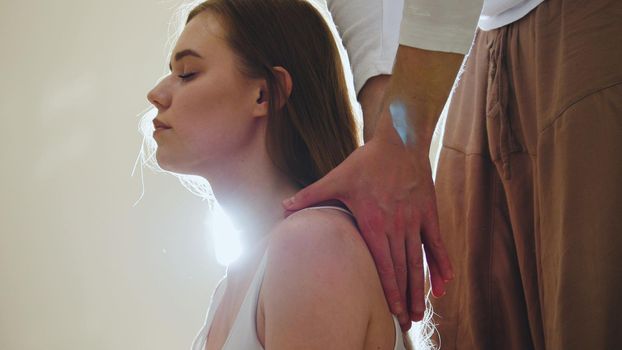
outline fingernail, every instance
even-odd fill
[[[400,314],[404,313],[404,308],[403,310],[402,304],[401,302],[397,302],[395,303],[394,304],[394,308],[396,315],[400,315]]]
[[[283,201],[283,205],[285,205],[287,207],[291,206],[294,202],[294,197],[291,197]]]
[[[422,305],[418,304],[415,307],[415,308],[414,312],[411,312],[411,318],[416,321],[418,321],[422,319],[423,318],[424,308]]]
[[[419,312],[415,312],[417,311],[410,313],[411,320],[415,322],[420,321],[422,318],[422,314]]]

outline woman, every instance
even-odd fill
[[[215,291],[205,324],[193,346],[198,349],[406,349],[399,325],[389,311],[373,261],[347,209],[335,204],[302,210],[284,218],[280,201],[325,175],[358,146],[356,130],[338,50],[327,25],[314,7],[302,0],[215,0],[203,3],[192,10],[172,54],[171,71],[147,96],[159,113],[154,120],[157,162],[162,168],[176,173],[198,175],[208,180],[220,204],[234,219],[246,242],[247,253],[228,268],[227,275]]]

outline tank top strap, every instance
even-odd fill
[[[352,212],[345,208],[337,206],[331,205],[323,205],[319,206],[307,207],[300,210],[300,211],[316,209],[332,209],[340,211],[345,213],[354,218],[354,216],[352,213]]]

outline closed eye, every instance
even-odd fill
[[[183,81],[188,81],[192,79],[195,75],[197,73],[185,73],[187,74],[182,74],[177,76]]]

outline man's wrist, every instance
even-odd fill
[[[390,114],[390,110],[387,108],[382,113],[380,117],[374,134],[371,140],[380,143],[393,147],[399,148],[402,151],[408,152],[410,158],[428,158],[432,137],[415,133],[412,133],[411,135],[404,138],[398,129],[400,126],[396,128],[396,124]]]
[[[368,79],[361,90],[358,95],[358,101],[360,102],[363,114],[364,127],[363,134],[365,142],[369,141],[372,137],[375,131],[383,103],[386,87],[389,85],[390,75],[378,75]]]

